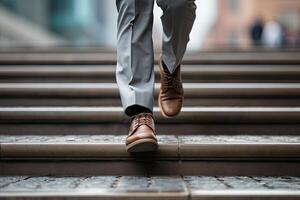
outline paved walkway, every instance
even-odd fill
[[[179,176],[170,177],[158,176],[160,177],[112,176],[73,177],[30,177],[22,176],[20,177],[0,177],[0,197],[10,197],[6,199],[13,199],[13,197],[52,197],[52,199],[75,199],[75,197],[87,198],[88,197],[98,199],[105,199],[109,197],[115,199],[161,199],[212,199],[218,197],[228,198],[235,197],[242,199],[269,199],[273,196],[273,199],[279,199],[285,197],[289,197],[292,199],[300,199],[300,177],[203,177],[193,176],[177,177]]]

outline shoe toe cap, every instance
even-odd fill
[[[180,99],[175,99],[171,100],[166,100],[162,102],[161,103],[161,108],[164,114],[170,117],[175,116],[180,112],[182,105],[182,100]]]
[[[131,135],[126,138],[126,144],[129,144],[135,141],[140,139],[151,138],[155,140],[156,140],[155,134],[149,127],[145,125],[141,125],[136,131],[133,135]]]

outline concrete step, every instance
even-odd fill
[[[241,160],[296,160],[300,159],[300,136],[272,136],[261,135],[257,136],[243,135],[232,136],[220,135],[192,135],[186,136],[158,135],[159,147],[159,151],[150,157],[160,160],[173,160],[177,161],[181,160]],[[4,135],[0,135],[0,146],[1,150],[0,154],[1,160],[72,160],[76,159],[81,160],[120,160],[132,160],[132,156],[126,152],[125,141],[126,135],[119,136],[111,135],[48,135],[44,136],[34,135],[18,136]]]
[[[157,134],[174,135],[190,135],[194,134],[225,135],[238,135],[242,134],[255,135],[261,134],[262,135],[300,135],[300,125],[299,124],[229,124],[221,123],[217,124],[209,123],[175,123],[171,124],[165,123],[155,123]],[[115,123],[68,123],[70,124],[62,123],[29,123],[0,123],[0,134],[17,135],[23,135],[34,134],[38,135],[69,134],[81,135],[98,134],[103,134],[122,135],[128,133],[129,123],[123,123],[119,124]]]
[[[265,51],[263,52],[204,52],[193,54],[186,54],[183,60],[183,64],[300,64],[300,52],[294,51],[284,51],[280,52],[276,51]],[[89,52],[84,53],[82,52],[35,52],[15,52],[17,53],[9,52],[0,52],[0,64],[69,64],[116,64],[116,53],[109,53],[101,52],[103,53]],[[159,55],[155,55],[157,61],[158,56]]]
[[[39,136],[35,135],[19,136],[0,135],[1,161],[1,173],[4,175],[34,175],[39,176],[52,174],[51,175],[79,176],[86,175],[142,175],[146,174],[157,175],[287,175],[300,176],[299,170],[293,170],[300,167],[300,140],[299,136],[276,136],[258,135],[254,136],[246,135],[231,136],[221,135],[194,135],[186,136],[158,135],[159,147],[157,153],[137,154],[127,154],[124,143],[125,135],[120,136],[108,135],[57,135]]]
[[[0,83],[0,106],[121,106],[121,102],[117,85],[112,83]],[[222,83],[185,83],[184,86],[185,99],[184,106],[291,106],[300,106],[300,84],[295,83]],[[157,106],[157,100],[160,84],[155,84],[155,106]]]
[[[183,85],[186,97],[187,98],[225,98],[236,97],[240,98],[255,97],[267,98],[270,97],[300,97],[300,83],[184,83]],[[0,86],[0,95],[3,97],[10,96],[21,97],[25,96],[34,97],[50,97],[54,96],[59,97],[112,97],[119,98],[119,93],[117,84],[113,83],[2,83]],[[161,84],[155,84],[155,95],[157,98],[160,85]]]
[[[182,75],[184,83],[193,82],[206,82],[210,83],[229,82],[260,82],[264,83],[271,82],[269,83],[282,82],[300,82],[300,65],[253,65],[249,64],[237,65],[196,65],[182,65]],[[14,82],[71,82],[75,83],[76,82],[106,82],[110,83],[115,82],[115,75],[116,65],[2,65],[0,68],[0,82],[4,83],[7,82],[13,83]],[[155,66],[155,74],[156,82],[159,82],[159,71],[157,66]]]
[[[122,106],[120,98],[108,97],[83,97],[78,98],[70,97],[0,97],[0,107],[8,107],[17,106],[32,107],[36,106],[40,107],[51,106],[81,106],[100,107],[98,106],[118,107]],[[184,98],[184,106],[188,107],[195,106],[200,106],[213,107],[217,106],[230,107],[236,106],[245,107],[300,107],[300,98],[294,97],[287,98],[287,97],[283,98],[279,97],[275,98],[270,97],[266,98],[240,98],[234,97],[236,98]],[[155,98],[154,106],[158,107],[158,102]]]
[[[154,200],[161,199],[184,200],[198,200],[205,199],[209,200],[218,199],[264,200],[295,200],[300,198],[299,177],[286,176],[266,177],[254,176],[256,177],[247,177],[233,176],[229,177],[219,176],[122,176],[93,176],[71,177],[56,177],[46,176],[42,177],[20,176],[7,176],[0,177],[1,187],[0,199],[9,200],[45,199],[54,200],[92,199],[109,200],[107,199],[122,200],[132,199],[137,200]]]
[[[164,118],[160,113],[158,107],[154,107],[154,116],[157,123],[177,124],[192,123],[199,124],[197,123],[210,124],[260,124],[299,124],[300,120],[300,107],[183,107],[180,114],[176,117],[172,118]],[[0,123],[10,123],[14,124],[23,123],[99,123],[97,124],[106,123],[129,123],[129,118],[125,116],[122,107],[0,107]]]
[[[299,116],[299,107],[184,107],[179,116],[169,119],[162,117],[157,106],[154,111],[156,129],[159,134],[173,135],[190,134],[213,134],[222,135],[226,134],[231,135],[249,134],[250,135],[264,134],[287,135],[299,135],[300,131]],[[45,135],[58,133],[61,134],[104,134],[102,133],[117,135],[128,134],[129,118],[125,116],[121,107],[0,107],[0,134],[26,135],[31,134]]]

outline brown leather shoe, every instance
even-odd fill
[[[180,64],[172,74],[166,69],[163,66],[163,62],[161,57],[159,63],[160,70],[160,74],[161,78],[160,82],[161,84],[159,94],[159,99],[158,99],[160,110],[163,116],[168,118],[176,116],[181,110],[182,105],[184,96],[183,95],[183,90],[181,74],[180,68]]]
[[[155,134],[153,115],[150,113],[143,113],[136,115],[131,118],[131,122],[129,130],[129,133],[126,139],[126,147],[127,151],[132,153],[135,152],[148,152],[157,150],[158,146],[157,140]]]

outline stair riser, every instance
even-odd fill
[[[218,124],[222,123],[227,124],[300,124],[300,112],[291,110],[281,111],[271,111],[271,112],[262,110],[260,111],[253,111],[229,110],[231,111],[215,109],[211,107],[207,107],[205,110],[190,112],[181,112],[180,115],[175,118],[165,118],[159,113],[155,111],[154,117],[157,123],[176,124],[182,124],[186,123],[197,124]],[[14,124],[27,123],[71,124],[80,123],[82,124],[93,123],[101,124],[106,123],[129,123],[129,118],[124,115],[123,111],[98,110],[95,108],[89,107],[91,108],[83,110],[77,109],[72,109],[67,111],[63,110],[59,111],[55,108],[50,110],[40,110],[29,109],[25,111],[7,111],[3,108],[0,112],[0,123],[10,123]],[[293,109],[298,109],[298,107]]]
[[[182,65],[182,78],[185,83],[194,82],[205,82],[209,83],[230,82],[275,82],[300,82],[300,72],[299,65],[223,65]],[[27,66],[23,65],[0,65],[0,83],[11,82],[66,82],[73,83],[77,82],[82,83],[86,82],[103,83],[105,82],[110,83],[116,83],[116,77],[115,73],[116,67],[115,65],[108,66],[94,65],[63,65],[59,66],[55,65],[31,65]],[[155,70],[155,78],[157,83],[159,82],[160,78],[158,67],[156,65]]]
[[[224,73],[220,73],[219,75],[203,73],[185,74],[184,71],[182,77],[184,83],[218,83],[222,82],[227,83],[258,83],[262,82],[267,83],[300,83],[300,72],[281,72],[274,76],[272,73],[261,73],[257,72],[254,74],[248,73],[236,73],[236,75],[230,74]],[[50,82],[57,83],[55,82],[66,83],[103,83],[116,83],[115,74],[107,75],[95,75],[87,76],[89,75],[74,76],[70,75],[66,76],[55,76],[47,75],[41,76],[37,74],[36,76],[24,74],[19,76],[8,74],[1,74],[0,70],[0,83],[15,83],[22,82],[27,83]],[[159,73],[156,73],[155,78],[155,82],[159,84],[160,78]]]
[[[192,136],[180,136],[177,138],[158,135],[159,147],[158,151],[154,153],[134,154],[130,154],[126,151],[125,140],[126,136],[115,136],[115,141],[110,141],[112,137],[109,135],[101,138],[102,142],[95,136],[78,136],[76,142],[69,142],[76,137],[72,136],[64,141],[62,136],[52,136],[52,141],[45,142],[50,137],[42,137],[41,135],[39,140],[36,136],[20,137],[12,136],[12,141],[6,141],[2,141],[0,145],[1,150],[0,158],[3,160],[26,160],[30,161],[35,160],[55,160],[59,161],[82,160],[96,160],[100,161],[111,160],[119,160],[130,161],[139,160],[162,161],[168,160],[175,161],[195,161],[210,160],[214,161],[219,160],[242,160],[246,161],[248,160],[255,161],[259,160],[266,161],[300,161],[300,143],[295,141],[299,138],[290,136],[287,137],[281,136],[285,142],[280,141],[274,136],[266,136],[262,137],[252,136],[233,136],[229,137],[214,136],[209,139],[209,136],[200,136],[196,137]],[[95,141],[86,141],[89,137],[95,139],[89,139]],[[268,142],[260,141],[265,139],[268,138]],[[219,141],[213,144],[212,141]],[[243,142],[237,142],[242,139]],[[7,140],[7,137],[3,136]]]
[[[118,98],[56,98],[9,98],[1,97],[0,102],[0,107],[4,107],[17,106],[15,107],[24,106],[78,106],[116,106],[121,107],[121,100]],[[279,99],[272,98],[268,98],[264,99],[260,98],[198,98],[184,98],[184,106],[239,106],[256,107],[254,106],[277,107],[283,106],[290,107],[300,107],[300,98],[289,98],[291,99],[283,98],[277,98]],[[154,106],[158,106],[156,98],[155,100]]]
[[[197,135],[201,134],[214,135],[237,135],[241,134],[254,135],[300,135],[300,125],[294,124],[295,125],[265,124],[251,124],[253,125],[241,124],[234,125],[226,124],[164,124],[156,123],[156,130],[157,134],[172,135],[190,135],[194,134]],[[34,134],[38,135],[69,134],[73,134],[77,135],[82,134],[99,134],[126,135],[128,132],[129,123],[124,123],[116,124],[118,123],[109,124],[111,123],[103,124],[69,124],[32,124],[27,123],[23,124],[0,124],[0,134],[19,135],[27,135]]]
[[[260,82],[269,83],[300,83],[300,73],[295,73],[291,74],[269,75],[268,74],[264,75],[235,75],[237,76],[222,74],[218,76],[201,74],[202,75],[197,75],[185,76],[183,73],[183,83],[218,83],[222,82],[227,83],[262,83]],[[100,76],[94,77],[85,76],[75,77],[77,76],[55,77],[47,76],[43,77],[39,76],[38,77],[32,76],[8,76],[0,74],[0,83],[41,83],[39,82],[45,83],[49,82],[50,83],[90,83],[115,83],[115,75],[109,76],[104,76],[106,77]],[[159,83],[160,79],[158,74],[155,77],[155,82]]]
[[[292,77],[288,76],[286,77],[282,76],[271,78],[273,77],[264,77],[258,78],[260,77],[240,77],[236,78],[230,77],[225,77],[223,76],[219,78],[218,77],[210,78],[201,78],[196,77],[192,78],[183,78],[183,82],[186,83],[221,83],[262,83],[260,82],[269,83],[300,83],[299,79],[300,75],[297,75],[297,77]],[[26,78],[22,77],[18,78],[18,77],[14,78],[0,77],[0,83],[56,83],[115,83],[114,79],[112,78],[91,78],[87,77],[71,78],[68,77],[64,78],[48,78],[50,77],[42,78]],[[155,83],[159,83],[158,77]]]
[[[269,98],[293,98],[300,97],[300,84],[271,84],[267,85],[261,84],[230,84],[229,86],[224,84],[183,84],[185,98],[189,99],[198,98]],[[82,84],[81,86],[86,86],[81,88],[80,88],[80,84],[72,87],[72,84],[61,85],[57,84],[53,85],[49,84],[39,88],[39,84],[27,85],[25,84],[21,85],[5,84],[0,86],[0,95],[3,97],[52,97],[61,98],[65,97],[81,98],[115,98],[119,99],[119,90],[116,84],[109,84],[102,88],[100,88],[98,84],[89,86]],[[159,84],[155,85],[154,97],[157,98],[159,93]],[[284,86],[286,87],[279,87]]]
[[[28,161],[24,162],[20,161],[1,161],[1,174],[10,176],[15,175],[20,175],[43,176],[47,175],[62,176],[78,176],[101,175],[179,175],[212,176],[300,176],[299,170],[294,170],[300,168],[300,162],[278,162],[266,161],[268,162],[250,161],[182,161],[178,162],[170,161],[129,162],[123,161],[78,161],[50,162],[44,161],[40,162]]]

